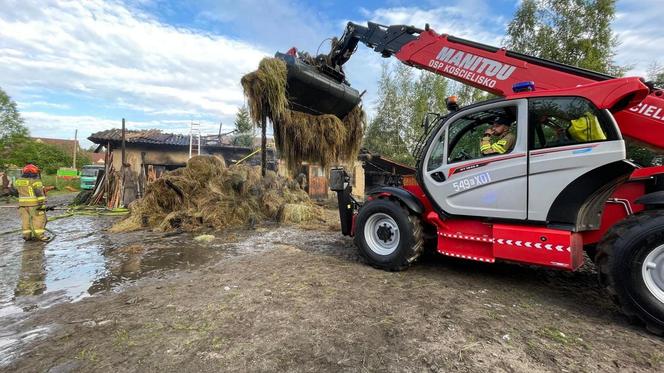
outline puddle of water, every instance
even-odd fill
[[[26,331],[24,322],[32,309],[44,309],[61,302],[74,302],[98,292],[113,289],[151,273],[177,268],[187,268],[205,263],[219,255],[230,256],[264,252],[279,244],[288,244],[302,239],[302,233],[295,229],[273,225],[259,228],[255,231],[228,231],[208,243],[196,242],[190,234],[166,235],[161,233],[139,232],[111,234],[106,231],[118,218],[98,216],[75,216],[50,222],[47,227],[57,234],[49,243],[24,242],[19,234],[0,235],[0,357],[0,367],[9,363],[33,338],[43,338],[53,327],[42,327]],[[20,225],[17,211],[3,208],[0,220],[0,233],[17,229]],[[328,237],[320,237],[320,249],[329,249],[338,235],[331,231]],[[55,204],[64,202],[54,198],[48,202]]]
[[[33,341],[44,338],[50,331],[51,327],[46,326],[44,327],[39,327],[23,332],[17,331],[13,333],[4,335],[0,335],[0,367],[8,365],[16,357],[20,350],[20,348],[27,345]]]
[[[212,258],[216,251],[208,245],[195,243],[188,234],[166,237],[160,233],[136,232],[124,234],[111,234],[106,231],[118,218],[98,216],[75,216],[50,222],[46,227],[57,235],[48,243],[22,241],[19,233],[0,235],[0,356],[14,356],[32,338],[40,334],[46,333],[48,329],[37,329],[27,332],[21,331],[21,323],[33,309],[46,308],[57,303],[77,301],[100,291],[108,290],[149,273],[156,271],[202,264]],[[21,226],[17,211],[11,209],[2,209],[0,221],[0,232],[9,232]],[[7,363],[4,358],[0,360],[0,367]],[[59,215],[51,212],[50,216]]]

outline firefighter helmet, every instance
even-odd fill
[[[38,174],[39,172],[39,168],[36,166],[32,164],[28,164],[22,169],[22,173],[25,174]]]

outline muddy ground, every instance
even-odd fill
[[[518,372],[549,371],[662,371],[664,367],[664,340],[628,323],[598,288],[592,265],[575,274],[504,263],[491,265],[428,255],[406,272],[393,273],[377,270],[363,264],[350,241],[334,230],[334,212],[328,213],[325,221],[310,227],[263,226],[251,231],[215,232],[212,242],[196,242],[191,235],[165,236],[154,233],[115,236],[103,233],[98,238],[105,263],[100,275],[91,279],[87,292],[71,300],[41,306],[17,295],[11,302],[22,305],[24,311],[4,317],[1,331],[12,330],[23,342],[1,369],[8,371],[296,371],[494,371]],[[163,267],[158,261],[170,255],[180,258]]]

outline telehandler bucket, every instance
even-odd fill
[[[284,61],[287,66],[287,92],[290,105],[292,110],[318,115],[325,114],[333,114],[342,120],[360,102],[361,96],[359,92],[345,83],[336,80],[319,71],[319,68],[309,64],[290,54],[276,53],[275,57]]]

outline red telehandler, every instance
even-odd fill
[[[331,53],[313,58],[301,54],[294,48],[285,54],[276,53],[288,66],[288,92],[293,108],[313,113],[333,113],[341,117],[359,102],[360,94],[347,83],[342,67],[361,42],[387,58],[393,56],[409,66],[427,70],[503,97],[457,109],[451,101],[449,114],[425,121],[426,134],[417,152],[416,182],[381,187],[368,192],[364,204],[352,199],[348,174],[342,169],[333,169],[330,178],[331,187],[338,195],[342,234],[353,236],[361,255],[373,266],[388,270],[403,270],[415,261],[429,242],[442,255],[490,263],[501,260],[572,270],[578,269],[584,261],[584,250],[598,266],[600,281],[628,317],[643,322],[652,333],[664,335],[664,167],[642,167],[627,160],[623,135],[654,149],[664,149],[664,92],[638,78],[619,78],[434,32],[428,25],[423,29],[407,26],[360,25],[349,23],[342,37],[334,40]],[[508,126],[510,139],[495,147],[491,135],[501,125]]]

